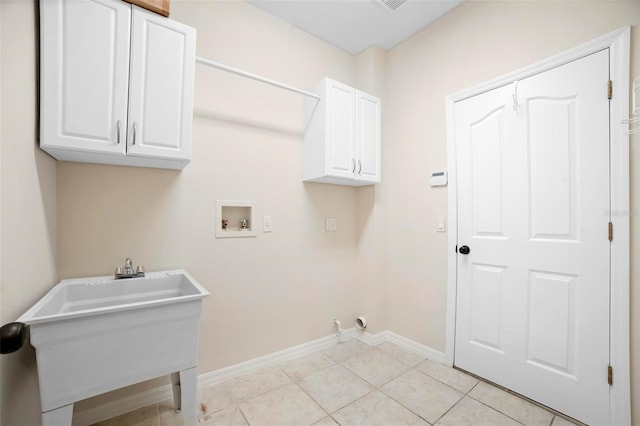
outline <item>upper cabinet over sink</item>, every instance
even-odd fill
[[[310,119],[304,138],[304,180],[308,181],[355,186],[371,185],[380,182],[381,128],[381,111],[380,100],[374,96],[328,78],[324,78],[318,85],[316,91],[321,97],[321,101],[309,100],[305,105],[307,115]]]
[[[196,33],[195,29],[119,0],[40,0],[41,47],[40,114],[40,147],[59,160],[163,168],[182,169],[190,162],[191,150]]]

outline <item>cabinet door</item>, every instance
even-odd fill
[[[335,81],[327,79],[326,96],[326,151],[325,156],[326,174],[335,177],[343,177],[353,179],[356,166],[355,151],[355,89]]]
[[[380,154],[381,148],[380,143],[381,119],[380,100],[373,96],[356,90],[356,156],[357,160],[356,179],[371,182],[380,182]]]
[[[195,29],[133,6],[132,23],[132,47],[130,79],[127,151],[128,155],[151,157],[185,159],[190,159],[193,110],[193,95],[196,33]]]
[[[41,147],[124,154],[127,111],[127,95],[129,60],[129,32],[131,15],[130,6],[123,2],[111,0],[40,1],[41,37],[41,140]]]

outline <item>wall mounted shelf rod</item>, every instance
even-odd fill
[[[235,68],[224,65],[217,62],[196,56],[195,61],[199,63],[226,71],[271,85],[277,87],[319,100],[322,98],[316,94],[276,81]]]

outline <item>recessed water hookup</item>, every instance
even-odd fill
[[[256,232],[254,218],[254,212],[255,202],[249,201],[216,200],[216,238],[249,237],[256,237]]]

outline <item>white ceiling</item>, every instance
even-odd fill
[[[247,0],[253,5],[290,23],[295,26],[352,54],[358,54],[371,45],[376,45],[386,50],[390,49],[427,26],[443,15],[463,2],[465,0],[408,0],[393,11],[379,0]]]

